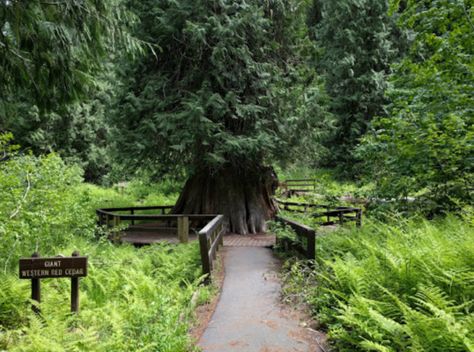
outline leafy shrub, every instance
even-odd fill
[[[412,41],[409,53],[394,69],[388,94],[393,103],[388,107],[389,117],[375,118],[371,134],[367,134],[359,150],[360,157],[367,161],[368,178],[376,182],[378,197],[401,199],[410,196],[417,196],[418,210],[429,215],[450,211],[456,211],[472,203],[473,165],[473,85],[474,75],[473,64],[474,42],[472,32],[472,5],[464,1],[438,1],[411,1],[407,2],[393,1],[395,7],[401,6],[405,8],[400,17],[400,27],[411,33]]]
[[[297,241],[298,237],[292,228],[287,225],[274,221],[269,221],[268,223],[269,227],[269,231],[274,234],[275,234],[278,239],[284,239],[292,241]]]
[[[5,271],[13,266],[20,254],[30,254],[37,250],[49,253],[52,245],[56,246],[65,245],[75,236],[91,237],[94,232],[94,219],[86,209],[87,198],[77,190],[82,180],[80,169],[74,166],[67,166],[55,153],[46,156],[36,157],[31,155],[19,156],[13,156],[9,159],[0,163],[0,209],[0,261],[1,269]]]

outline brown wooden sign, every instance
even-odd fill
[[[62,256],[41,258],[38,252],[33,253],[32,257],[19,259],[19,275],[20,279],[31,279],[31,296],[33,300],[39,303],[41,302],[41,284],[40,279],[45,278],[56,278],[69,277],[71,280],[71,312],[79,312],[79,278],[87,275],[87,257],[80,256],[78,251],[72,252],[72,257],[60,257]],[[40,308],[38,304],[33,304],[32,308],[34,312],[40,314]]]
[[[19,279],[25,279],[43,278],[76,277],[83,277],[87,276],[87,257],[83,256],[78,256],[74,257],[55,257],[43,258],[33,257],[20,259],[19,264]]]

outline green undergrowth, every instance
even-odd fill
[[[0,204],[0,255],[0,268],[4,271],[11,269],[18,257],[34,251],[47,252],[53,247],[67,245],[72,239],[79,237],[94,240],[100,233],[95,225],[97,220],[95,212],[96,208],[147,205],[173,205],[178,194],[167,185],[155,184],[144,185],[142,180],[131,181],[125,188],[106,188],[82,182],[81,170],[75,166],[66,165],[58,155],[51,154],[38,157],[30,155],[15,156],[0,164],[0,196],[2,200]],[[165,193],[162,189],[169,189]]]
[[[188,331],[192,318],[193,308],[190,303],[192,295],[201,281],[200,261],[196,244],[175,246],[167,245],[156,245],[137,249],[130,246],[117,247],[105,242],[98,245],[87,242],[78,241],[67,248],[62,248],[61,253],[68,254],[74,249],[79,249],[81,254],[89,256],[89,272],[86,278],[81,279],[80,303],[82,311],[76,316],[69,314],[70,283],[68,279],[42,279],[42,317],[37,317],[30,311],[29,292],[29,281],[20,281],[14,273],[0,274],[0,350],[20,351],[187,351],[191,349]]]
[[[305,213],[300,213],[282,210],[277,215],[286,219],[292,220],[304,225],[308,226],[314,229],[318,229],[319,227],[319,223],[317,223],[321,221],[321,218],[316,218],[311,215],[311,212]]]
[[[168,180],[158,183],[153,183],[146,179],[137,179],[126,183],[115,185],[112,187],[103,187],[91,184],[81,184],[78,191],[81,192],[89,199],[91,208],[123,207],[132,206],[167,205],[174,205],[178,197],[181,185],[177,182]]]
[[[141,204],[173,204],[177,193],[171,190],[164,192],[167,186],[139,184],[141,181],[131,182],[125,189],[115,188],[107,189],[82,183],[81,169],[67,165],[55,154],[38,157],[14,154],[7,160],[0,162],[0,285],[0,351],[29,351],[33,352],[70,351],[190,351],[194,349],[187,333],[193,321],[192,295],[199,289],[198,304],[208,300],[212,293],[210,288],[200,286],[202,279],[198,243],[183,245],[156,245],[140,248],[125,245],[117,246],[105,240],[102,231],[96,228],[95,209],[99,207]],[[18,280],[18,259],[39,251],[42,256],[69,255],[76,249],[89,258],[88,276],[80,280],[80,314],[70,315],[70,279],[42,279],[42,316],[33,315],[31,308],[29,280]]]
[[[443,219],[432,221],[417,219],[406,220],[400,219],[387,224],[373,221],[366,222],[362,229],[347,227],[317,238],[317,261],[314,269],[309,269],[306,261],[288,260],[285,267],[285,294],[288,299],[308,302],[315,316],[328,331],[330,340],[338,351],[474,351],[474,233],[472,224],[455,216],[449,216]]]
[[[349,197],[356,199],[366,197],[373,189],[373,184],[347,180],[337,180],[337,175],[334,170],[326,169],[310,169],[298,166],[284,170],[277,170],[278,175],[280,182],[290,179],[315,179],[315,190],[310,194],[304,194],[290,198],[289,200],[310,203],[341,204],[341,197]]]

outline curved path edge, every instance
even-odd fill
[[[279,261],[274,257],[271,249],[262,247],[234,246],[236,247],[225,247],[224,264],[226,274],[217,306],[207,327],[200,339],[198,344],[204,352],[230,352],[234,351],[245,352],[325,352],[320,346],[325,335],[314,330],[307,328],[306,319],[302,314],[281,304],[281,284],[278,278]]]

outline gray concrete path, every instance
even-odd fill
[[[221,296],[215,311],[207,328],[199,341],[199,346],[206,352],[230,352],[234,351],[245,352],[321,352],[316,341],[315,333],[302,326],[298,315],[280,304],[280,293],[281,287],[277,277],[278,263],[270,249],[261,247],[224,247],[224,258],[225,276]]]

